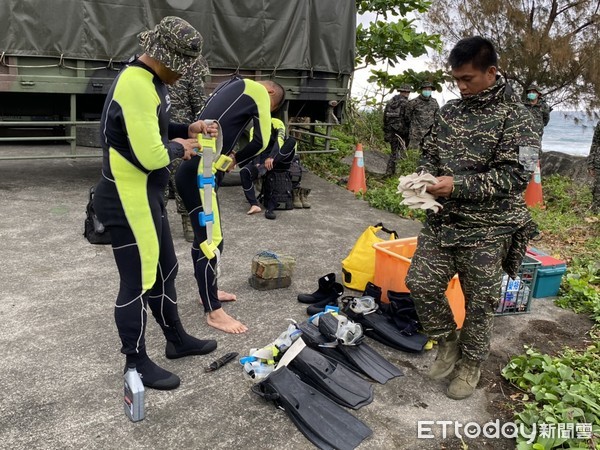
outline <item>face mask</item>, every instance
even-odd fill
[[[527,98],[532,101],[536,99],[538,95],[537,93],[533,92],[527,94]]]
[[[432,92],[431,90],[423,90],[422,93],[423,96],[426,97],[426,98],[431,96]]]

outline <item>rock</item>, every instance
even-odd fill
[[[555,151],[542,152],[541,165],[541,173],[543,177],[556,174],[568,177],[574,180],[587,183],[592,181],[587,171],[586,157],[572,155]]]
[[[363,153],[365,169],[368,172],[381,175],[385,174],[387,166],[387,162],[390,155],[376,150],[370,150],[364,149]],[[350,166],[352,165],[354,157],[354,153],[351,155],[347,156],[342,159],[342,162]]]

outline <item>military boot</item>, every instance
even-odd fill
[[[458,336],[455,330],[449,336],[438,340],[439,344],[436,358],[430,369],[428,376],[432,379],[441,379],[451,374],[457,361],[461,358],[461,351],[458,345]]]
[[[462,358],[453,376],[453,378],[447,390],[447,396],[452,399],[461,400],[471,396],[474,392],[481,375],[480,362]]]
[[[188,242],[193,242],[194,240],[194,233],[190,217],[186,214],[182,214],[181,216],[184,235],[184,239]]]
[[[307,198],[311,191],[311,189],[305,188],[301,188],[300,191],[300,197],[301,203],[303,208],[310,208],[311,206]]]
[[[302,209],[303,207],[300,194],[301,188],[294,188],[293,191],[293,207],[296,209]]]

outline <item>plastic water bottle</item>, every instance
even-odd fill
[[[136,369],[136,365],[132,363],[127,366],[127,371],[124,376],[124,409],[127,416],[134,422],[140,421],[145,418],[144,399],[144,386],[140,376]]]
[[[266,378],[266,376],[274,370],[274,365],[269,364],[265,364],[259,361],[252,362],[245,362],[244,366],[244,370],[248,376],[255,380],[260,380]]]

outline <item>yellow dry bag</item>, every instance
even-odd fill
[[[397,232],[384,227],[382,223],[379,223],[374,226],[369,226],[361,235],[358,239],[347,257],[342,261],[343,283],[347,288],[363,292],[368,282],[373,282],[375,273],[375,260],[376,252],[372,244],[384,241],[385,239],[379,237],[376,233],[382,231],[390,235],[389,239],[397,239]]]

